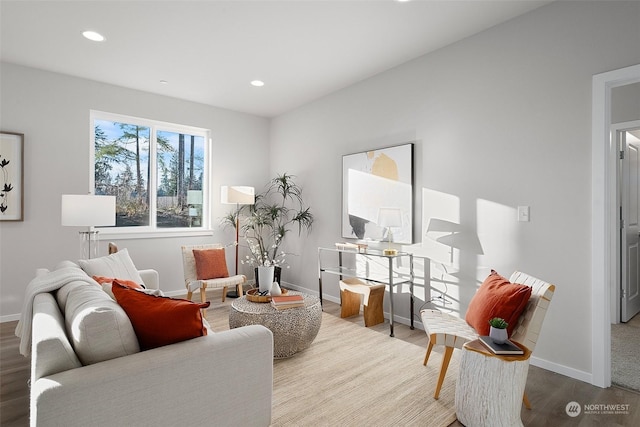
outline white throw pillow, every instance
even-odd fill
[[[139,284],[144,284],[143,280],[130,257],[126,248],[111,255],[88,260],[79,260],[78,263],[83,270],[91,277],[95,276],[99,276],[131,280]]]

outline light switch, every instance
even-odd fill
[[[529,218],[530,208],[529,206],[518,206],[517,210],[518,220],[520,222],[529,222]]]

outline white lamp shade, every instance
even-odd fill
[[[203,203],[203,195],[202,190],[188,190],[187,193],[187,204],[192,205],[202,205]]]
[[[377,224],[382,227],[402,227],[402,210],[399,208],[380,208],[378,212],[378,217]]]
[[[254,187],[246,186],[221,186],[221,203],[226,204],[232,204],[253,205],[255,202],[255,191]]]
[[[61,212],[61,220],[63,226],[115,226],[116,196],[74,195],[62,195]]]

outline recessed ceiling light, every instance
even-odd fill
[[[168,85],[168,81],[164,80],[163,80],[158,81],[162,84],[166,85],[167,83]]]
[[[92,41],[101,42],[105,40],[105,37],[98,33],[94,31],[84,31],[82,34],[84,37]]]
[[[255,80],[251,82],[251,85],[256,87],[260,87],[264,86],[264,82],[259,80]]]

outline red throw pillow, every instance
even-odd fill
[[[112,285],[112,290],[118,304],[124,309],[132,324],[142,350],[146,350],[202,336],[207,335],[207,330],[203,324],[201,310],[209,307],[210,302],[198,303],[186,300],[150,295],[135,290],[114,281]]]
[[[130,287],[134,289],[143,289],[145,288],[141,285],[131,280],[120,279],[101,276],[92,276],[93,279],[101,285],[107,283],[111,283],[115,281],[123,285]]]
[[[195,259],[197,279],[202,280],[229,277],[226,261],[225,251],[224,248],[218,248],[214,249],[204,249],[200,250],[194,249],[193,254]]]
[[[508,322],[508,334],[510,337],[519,317],[522,313],[531,295],[531,287],[519,284],[513,284],[492,269],[490,276],[487,277],[470,302],[465,318],[468,324],[474,328],[479,335],[489,335],[489,320],[495,317],[499,317]]]

